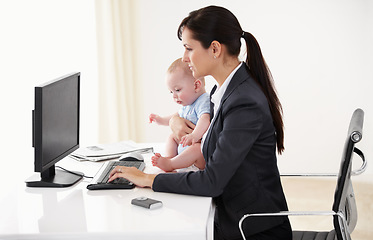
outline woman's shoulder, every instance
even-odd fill
[[[229,96],[227,96],[231,101],[248,102],[260,102],[264,101],[268,102],[261,88],[260,87],[252,77],[248,74],[245,78],[238,79],[232,79],[232,83],[234,84],[230,90]]]
[[[230,93],[226,97],[224,102],[225,108],[235,108],[241,106],[251,106],[252,109],[256,108],[261,111],[267,112],[269,109],[268,105],[268,101],[265,95],[260,87],[249,73],[248,73],[240,78],[232,79],[232,83],[235,84],[230,90]]]

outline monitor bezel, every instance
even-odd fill
[[[26,181],[28,187],[65,187],[73,185],[82,178],[82,174],[78,172],[73,173],[69,173],[55,169],[55,164],[67,156],[74,151],[79,148],[80,142],[79,140],[80,136],[80,72],[74,72],[44,83],[35,87],[35,91],[34,106],[32,124],[33,139],[32,144],[34,148],[34,171],[40,173],[40,178],[36,179],[33,178]],[[71,78],[76,79],[77,83],[77,121],[76,144],[52,159],[46,161],[43,155],[44,148],[43,143],[43,126],[43,103],[46,99],[43,98],[43,90],[65,81]]]
[[[70,154],[72,152],[79,148],[80,122],[80,73],[79,72],[68,74],[35,87],[35,95],[34,118],[34,145],[35,163],[34,161],[35,172],[39,172],[41,173],[45,171],[59,161]],[[43,132],[43,124],[42,119],[43,111],[42,107],[43,101],[43,90],[52,86],[53,85],[58,84],[66,79],[74,78],[77,77],[77,83],[78,87],[77,92],[78,96],[77,97],[77,115],[78,119],[77,120],[78,124],[77,129],[77,144],[72,147],[61,154],[52,160],[47,164],[43,165],[45,159],[43,159],[43,144],[42,140]]]

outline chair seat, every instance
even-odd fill
[[[336,239],[335,230],[333,230],[329,232],[324,232],[306,231],[293,231],[293,240],[332,240]]]

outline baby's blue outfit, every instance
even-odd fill
[[[184,106],[178,111],[179,116],[186,119],[190,121],[196,125],[201,115],[206,113],[210,114],[210,100],[209,95],[208,93],[204,93],[198,98],[190,105]],[[184,147],[180,144],[179,143],[178,150],[178,154],[185,150],[188,146]]]

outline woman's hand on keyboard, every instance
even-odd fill
[[[130,167],[116,166],[110,173],[108,182],[109,181],[110,182],[118,178],[124,178],[128,180],[136,185],[140,187],[152,187],[154,180],[154,179],[156,175],[154,174],[147,174],[138,169],[134,167]]]

